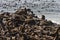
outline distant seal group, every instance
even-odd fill
[[[0,15],[0,40],[60,40],[60,25],[53,23],[53,22],[46,19],[45,20],[45,15],[41,15],[43,16],[40,18],[39,18],[36,16],[35,15],[32,10],[31,12],[31,9],[23,8],[22,10],[21,8],[14,13],[5,12],[1,14]]]

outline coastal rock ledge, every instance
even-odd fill
[[[60,40],[60,25],[57,24],[52,22],[52,21],[45,19],[45,17],[43,14],[41,18],[39,18],[36,16],[35,15],[32,10],[31,12],[31,9],[25,8],[21,8],[19,9],[14,13],[5,12],[0,14],[0,40]]]

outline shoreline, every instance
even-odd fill
[[[60,25],[60,23],[53,20],[51,20],[52,22]]]
[[[51,20],[52,22],[57,24],[60,25],[60,23],[54,20],[46,18],[47,20]],[[41,18],[41,16],[37,16],[40,18]]]

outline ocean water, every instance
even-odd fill
[[[13,13],[20,7],[24,5],[25,6],[28,8],[30,8],[37,16],[41,18],[41,15],[45,15],[47,17],[45,18],[52,21],[52,22],[60,24],[60,0],[0,0],[0,13],[3,12],[9,12]]]

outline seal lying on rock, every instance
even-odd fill
[[[23,9],[17,10],[15,13],[19,15],[23,15],[21,14],[25,15],[24,14],[26,15],[27,13],[27,9],[25,8]]]

